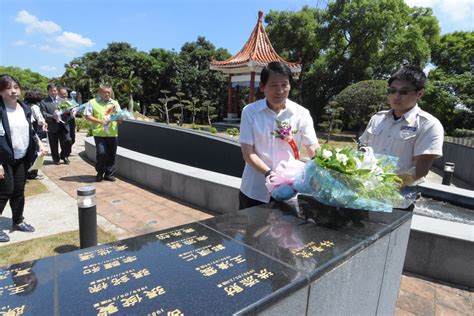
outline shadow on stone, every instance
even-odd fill
[[[95,178],[95,174],[93,175],[84,175],[68,176],[59,178],[59,180],[73,182],[89,183],[93,183],[96,182]]]

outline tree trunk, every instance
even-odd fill
[[[166,124],[169,125],[169,113],[168,109],[167,104],[164,105],[166,120]]]
[[[130,113],[133,113],[133,96],[131,93],[129,96],[129,100],[128,109]]]

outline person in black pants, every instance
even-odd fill
[[[33,131],[31,123],[31,111],[29,107],[24,104],[19,100],[21,89],[19,81],[15,78],[9,75],[0,75],[0,183],[0,214],[2,214],[7,202],[10,201],[10,205],[12,210],[12,230],[17,230],[25,232],[34,232],[34,227],[26,223],[23,216],[25,200],[24,191],[26,180],[26,172],[33,161],[35,157],[35,142],[38,138]],[[6,242],[10,240],[9,236],[4,232],[0,230],[0,242]],[[39,141],[36,145],[40,146],[40,151],[44,150],[43,145]]]
[[[58,92],[57,87],[53,84],[48,84],[47,88],[48,90],[48,96],[41,103],[41,110],[48,126],[48,135],[51,154],[54,163],[58,165],[60,164],[60,159],[62,159],[65,164],[70,164],[69,157],[71,151],[71,141],[69,133],[69,127],[67,120],[64,116],[59,117],[57,115],[58,106],[66,100],[58,97]],[[61,148],[61,152],[59,155],[58,142]]]

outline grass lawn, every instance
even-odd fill
[[[72,251],[79,249],[79,231],[72,231],[69,232],[53,235],[31,240],[16,243],[0,247],[0,266],[4,266],[12,264],[56,255]],[[104,231],[98,227],[98,242],[103,244],[118,240],[111,234]]]
[[[29,197],[40,194],[48,192],[48,191],[45,185],[39,180],[28,180],[25,187],[25,197]]]

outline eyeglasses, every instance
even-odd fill
[[[403,95],[408,95],[408,93],[414,91],[418,91],[415,89],[407,89],[399,90],[395,88],[388,88],[387,91],[388,94],[391,95],[396,94],[398,91],[398,94]]]

